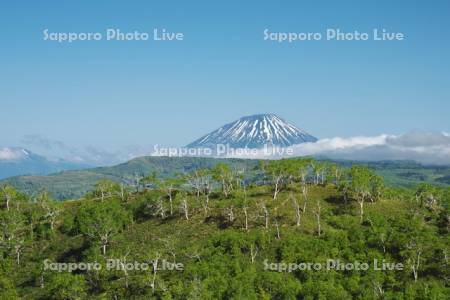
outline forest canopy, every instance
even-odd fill
[[[250,169],[238,168],[225,162],[165,177],[159,172],[150,172],[131,185],[106,179],[98,180],[93,188],[81,198],[62,202],[54,201],[51,194],[44,190],[31,196],[21,193],[9,184],[2,184],[0,191],[0,299],[328,299],[449,299],[449,216],[450,188],[428,184],[407,188],[394,188],[386,185],[383,177],[363,165],[340,166],[334,163],[302,158],[259,162]]]

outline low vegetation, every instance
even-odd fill
[[[102,179],[106,179],[127,185],[134,185],[144,176],[156,171],[161,178],[168,178],[180,173],[188,173],[198,169],[211,169],[221,162],[229,165],[231,169],[246,169],[246,178],[261,177],[260,170],[256,168],[259,160],[247,159],[228,159],[197,157],[139,157],[125,163],[110,167],[103,167],[74,171],[66,171],[54,174],[43,176],[32,175],[11,177],[0,181],[0,184],[7,184],[11,185],[21,192],[31,195],[35,194],[42,190],[50,192],[55,200],[63,200],[80,198],[93,189],[96,182]],[[350,168],[353,164],[365,165],[382,177],[386,185],[392,187],[401,187],[410,188],[422,183],[444,186],[450,186],[450,166],[426,166],[410,161],[395,161],[361,162],[343,160],[334,162],[341,168]]]
[[[0,197],[3,201],[0,210],[0,299],[350,299],[449,299],[449,222],[450,188],[425,183],[413,188],[393,188],[386,185],[381,177],[366,166],[356,165],[345,168],[333,163],[306,159],[261,161],[250,170],[220,162],[206,168],[197,168],[167,177],[153,171],[130,185],[101,178],[82,199],[61,202],[53,201],[46,190],[32,196],[25,195],[7,184],[1,186]],[[356,268],[355,264],[368,264],[368,269]]]

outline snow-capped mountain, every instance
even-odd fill
[[[307,142],[314,142],[318,139],[274,114],[256,114],[258,115],[246,116],[241,118],[231,123],[227,124],[187,145],[188,148],[214,148],[219,144],[228,145],[232,148],[263,148],[265,145],[270,146],[284,147]]]
[[[14,162],[30,160],[45,160],[45,158],[41,156],[37,155],[26,149],[17,147],[3,147],[5,148],[0,148],[0,162]]]
[[[64,160],[60,160],[52,161],[40,155],[38,155],[26,149],[18,147],[6,147],[4,148],[0,148],[0,179],[20,175],[42,175],[67,170],[80,169],[88,167],[88,165],[69,162]]]

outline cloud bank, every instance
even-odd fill
[[[383,134],[376,136],[362,136],[346,138],[338,137],[322,139],[314,143],[304,143],[290,147],[292,153],[288,154],[267,153],[263,150],[255,150],[250,153],[239,154],[235,152],[221,157],[246,158],[276,158],[298,156],[313,156],[323,158],[371,161],[388,160],[413,160],[424,164],[443,165],[450,165],[450,134],[446,132],[428,132],[415,131],[400,135],[393,135]],[[116,151],[106,150],[92,146],[78,148],[69,146],[60,141],[52,140],[40,135],[29,135],[24,137],[23,143],[31,147],[31,151],[36,151],[50,159],[63,159],[68,161],[96,165],[110,165],[124,162],[133,158],[146,155],[168,155],[166,154],[152,154],[151,147],[130,146]],[[0,148],[0,159],[16,159],[24,153],[8,151]]]
[[[361,136],[357,137],[345,138],[337,137],[319,140],[315,143],[306,143],[292,146],[293,156],[318,156],[333,159],[344,159],[369,161],[390,160],[412,160],[426,164],[450,165],[450,134],[445,132],[439,133],[414,131],[401,135],[391,135],[383,134],[378,136],[368,137]],[[261,150],[254,158],[272,158]],[[231,155],[228,157],[239,157],[243,158],[249,156],[243,155]]]
[[[42,155],[51,160],[59,160],[61,159],[72,162],[88,164],[94,166],[98,166],[111,165],[121,163],[136,157],[145,155],[149,153],[149,149],[147,148],[135,146],[129,146],[119,150],[109,150],[91,145],[83,147],[76,147],[70,146],[61,141],[52,139],[40,134],[30,134],[24,136],[21,141],[25,147]]]
[[[25,150],[21,149],[12,148],[8,148],[4,147],[6,148],[0,148],[0,161],[3,160],[18,160],[22,159],[28,155],[28,154]]]

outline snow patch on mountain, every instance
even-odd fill
[[[89,167],[90,165],[66,161],[61,159],[55,160],[50,160],[43,156],[34,153],[24,148],[16,147],[5,147],[0,149],[0,179],[1,179],[13,176],[24,175],[43,175],[68,170],[81,169]]]
[[[213,148],[218,144],[228,145],[232,148],[261,148],[267,145],[271,146],[284,147],[307,142],[316,142],[316,138],[292,124],[287,122],[274,114],[260,114],[243,117],[236,121],[225,125],[187,145],[188,148]]]
[[[3,147],[5,148],[0,148],[0,160],[5,160],[12,161],[23,160],[29,158],[30,154],[31,153],[27,150],[22,148],[10,147]]]

